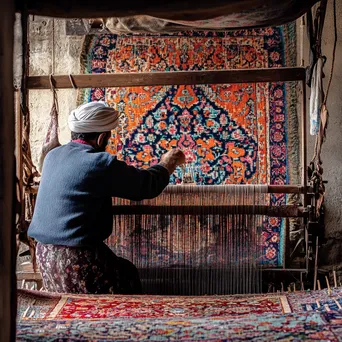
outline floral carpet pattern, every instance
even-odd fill
[[[155,296],[139,297],[121,297],[114,298],[103,297],[93,298],[86,298],[62,297],[61,302],[65,301],[60,311],[52,318],[57,319],[99,319],[103,318],[106,319],[122,317],[141,318],[150,318],[195,317],[217,317],[230,315],[235,316],[243,315],[249,313],[258,314],[270,312],[279,313],[289,310],[287,301],[285,296],[277,296],[249,298],[241,297],[232,298],[208,297],[203,296],[199,297],[159,297]]]
[[[93,319],[132,318],[185,318],[190,317],[194,318],[215,317],[236,317],[245,315],[274,313],[275,314],[289,313],[320,312],[331,312],[341,309],[342,301],[342,288],[335,288],[330,295],[326,290],[316,291],[300,291],[289,293],[271,293],[255,295],[181,296],[139,295],[89,295],[49,294],[43,292],[24,290],[19,290],[18,301],[18,319]],[[30,315],[35,310],[35,314]]]
[[[144,167],[157,163],[161,155],[174,146],[185,151],[187,162],[191,165],[196,184],[296,184],[298,165],[298,140],[295,84],[276,82],[251,84],[160,86],[94,89],[83,91],[80,98],[83,102],[105,100],[122,114],[120,127],[114,132],[108,150],[133,166]],[[85,73],[105,73],[237,69],[293,66],[295,62],[295,24],[282,27],[226,32],[187,32],[164,35],[107,35],[92,37],[85,42],[82,67]],[[269,266],[282,266],[285,240],[284,233],[284,219],[271,218],[265,221],[263,232],[264,257],[261,262]],[[271,204],[276,205],[286,204],[288,199],[285,195],[272,195]],[[171,183],[181,183],[182,170],[177,170],[171,179]]]
[[[333,301],[341,302],[342,296],[342,288],[336,288],[330,293],[326,290],[277,294],[220,296],[184,297],[147,296],[79,295],[48,294],[35,291],[19,290],[19,309],[17,329],[17,341],[80,341],[84,340],[101,341],[167,341],[172,340],[183,341],[234,341],[239,340],[262,341],[298,341],[302,340],[319,341],[342,341],[342,311],[321,304]],[[22,317],[24,312],[33,312],[44,303],[51,308],[40,316]],[[318,299],[321,307],[308,311],[302,304],[316,302]],[[28,311],[27,303],[31,304]],[[59,298],[58,305],[55,298]]]
[[[316,313],[277,315],[271,314],[246,316],[232,320],[223,318],[187,319],[138,319],[87,321],[72,320],[26,321],[20,323],[17,332],[17,341],[82,341],[86,340],[97,341],[226,341],[298,341],[302,340],[317,341],[341,341],[339,336],[340,330],[339,325],[330,325],[326,322],[324,314]]]

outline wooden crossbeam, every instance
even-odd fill
[[[252,189],[260,187],[265,187],[265,190],[259,193],[268,193],[291,194],[300,194],[304,192],[304,187],[300,185],[273,185],[251,184],[239,184],[233,185],[229,184],[219,185],[192,185],[182,184],[180,185],[168,185],[163,192],[164,193],[183,194],[187,193],[196,194],[211,193],[221,193],[225,191],[235,191],[235,188],[239,188]]]
[[[16,273],[17,279],[18,281],[23,280],[32,281],[41,280],[42,278],[41,274],[40,272],[26,271],[20,271]]]
[[[159,214],[176,215],[202,215],[239,214],[262,215],[277,217],[303,217],[308,216],[304,209],[304,208],[293,205],[276,206],[256,205],[250,205],[204,206],[198,206],[194,205],[184,206],[179,205],[177,206],[167,206],[145,205],[114,205],[112,208],[113,215],[155,215]]]
[[[135,73],[99,74],[94,74],[72,75],[72,82],[69,75],[54,75],[51,80],[56,88],[72,88],[75,86],[78,88],[95,88],[118,87],[151,86],[174,85],[220,84],[243,83],[273,82],[284,81],[303,81],[305,78],[305,68],[272,68],[270,69],[258,69],[207,71],[152,72],[146,73]],[[32,76],[27,78],[27,85],[28,89],[50,89],[50,76]]]
[[[226,187],[230,188],[230,185],[215,185],[217,186],[209,185],[168,185],[162,193],[190,193],[194,194],[199,193],[203,193],[203,189],[207,189],[204,191],[210,191],[212,188],[214,192],[220,189],[220,188],[224,189]],[[303,194],[305,187],[298,185],[267,185],[267,190],[265,193],[289,194]],[[32,186],[28,191],[34,194],[38,194],[38,186]],[[241,184],[235,186],[248,187],[252,187],[252,185]],[[307,188],[310,192],[314,190],[310,187]]]

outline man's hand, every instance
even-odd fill
[[[170,175],[173,173],[176,167],[185,163],[185,156],[183,152],[179,149],[177,148],[169,151],[163,155],[162,156],[159,164],[163,166],[168,169]]]

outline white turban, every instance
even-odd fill
[[[80,106],[71,112],[69,116],[68,121],[69,127],[72,132],[79,133],[97,133],[106,132],[110,131],[118,126],[119,122],[119,114],[116,110],[112,108],[105,102],[100,101],[98,102],[91,102]]]

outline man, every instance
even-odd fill
[[[65,145],[54,149],[47,154],[44,162],[41,181],[32,222],[27,233],[37,241],[36,252],[38,266],[42,274],[44,285],[47,290],[53,292],[82,293],[139,293],[141,289],[137,270],[133,264],[127,260],[117,257],[103,242],[112,233],[112,196],[135,200],[154,198],[160,194],[169,182],[169,177],[177,166],[185,163],[185,155],[178,149],[171,150],[162,156],[160,163],[147,169],[137,169],[117,160],[115,156],[105,152],[105,147],[110,136],[110,131],[118,126],[119,113],[102,102],[92,102],[81,106],[71,112],[68,120],[71,131],[72,141]]]

